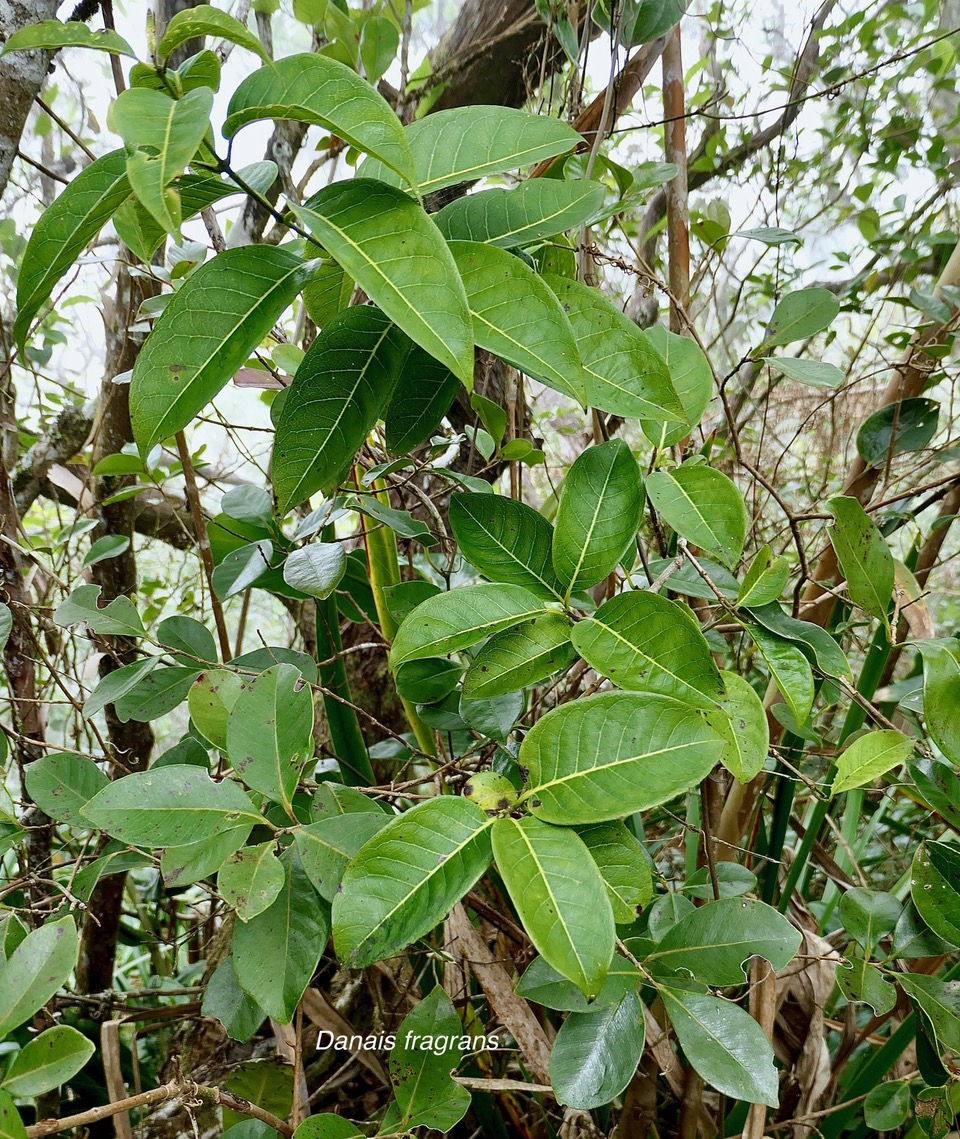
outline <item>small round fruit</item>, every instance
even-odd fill
[[[465,797],[476,803],[486,812],[491,814],[508,809],[513,806],[518,797],[518,792],[507,777],[496,772],[487,770],[473,775],[464,786],[463,793]]]

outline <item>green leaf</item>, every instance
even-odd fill
[[[641,426],[648,439],[662,449],[676,444],[686,437],[699,423],[713,395],[714,379],[710,363],[700,346],[688,337],[673,333],[658,325],[644,331],[645,338],[666,364],[672,385],[682,405],[684,422],[675,426],[665,423],[664,417],[656,415],[642,420]]]
[[[917,645],[923,661],[924,720],[927,733],[946,758],[956,765],[960,765],[960,722],[956,713],[960,696],[960,648],[955,641],[923,641]]]
[[[360,178],[331,185],[310,199],[307,207],[290,206],[293,213],[314,234],[344,270],[400,329],[468,385],[472,384],[474,349],[473,327],[465,292],[449,247],[424,209],[395,187]]]
[[[225,860],[247,841],[254,823],[248,819],[242,825],[229,827],[217,831],[214,835],[180,846],[168,846],[163,851],[160,864],[161,876],[165,885],[170,888],[181,888],[204,880],[219,870]]]
[[[869,956],[881,937],[893,930],[897,924],[903,907],[901,901],[892,894],[862,887],[854,887],[845,891],[840,899],[838,908],[840,918],[847,933],[858,942]]]
[[[897,993],[895,985],[888,980],[877,966],[856,955],[848,953],[848,963],[840,964],[837,969],[837,984],[849,1003],[867,1003],[876,1015],[884,1015],[892,1010],[897,1002]]]
[[[810,337],[828,326],[840,312],[838,297],[824,287],[813,287],[786,294],[776,306],[767,328],[762,348],[767,349]]]
[[[660,695],[618,692],[595,695],[557,708],[545,715],[526,736],[520,749],[519,762],[530,770],[530,786],[525,796],[535,815],[549,822],[568,824],[603,822],[664,803],[698,784],[719,760],[724,741],[697,711],[687,705]]]
[[[746,509],[742,495],[734,483],[723,473],[702,463],[687,462],[672,472],[653,472],[646,479],[647,492],[658,513],[681,537],[715,555],[727,566],[735,566],[742,552],[748,521]]]
[[[158,626],[156,635],[159,643],[169,649],[173,650],[178,663],[203,665],[216,664],[218,657],[216,643],[211,632],[200,622],[193,618],[179,615],[164,619]]]
[[[576,623],[571,634],[573,645],[588,664],[620,688],[635,691],[657,692],[699,707],[715,708],[724,695],[723,683],[707,642],[691,612],[682,605],[647,591],[633,590],[621,594],[604,603],[592,616]]]
[[[58,606],[53,615],[54,622],[61,627],[68,627],[83,621],[93,633],[126,636],[143,636],[145,632],[143,625],[133,603],[128,597],[121,595],[101,608],[98,604],[101,592],[100,585],[85,585],[77,588]]]
[[[218,876],[218,888],[225,902],[234,908],[242,921],[248,921],[265,910],[272,904],[283,887],[285,878],[283,866],[275,854],[276,843],[271,841],[259,845],[243,847],[230,855],[221,867]]]
[[[550,552],[554,529],[539,512],[523,503],[494,494],[475,494],[456,493],[450,499],[450,524],[463,556],[488,579],[523,586],[533,594],[549,601],[560,600],[559,584],[551,562]]]
[[[0,1088],[0,1139],[27,1139],[28,1134],[12,1097]]]
[[[887,1081],[871,1089],[864,1102],[864,1121],[869,1129],[879,1132],[897,1130],[906,1120],[910,1111],[911,1100],[910,1085],[905,1081]]]
[[[133,663],[114,670],[101,679],[83,705],[85,717],[91,717],[107,705],[112,704],[137,687],[139,683],[160,665],[160,657],[147,657]]]
[[[342,63],[325,55],[311,53],[288,56],[275,63],[264,66],[241,82],[231,98],[223,131],[224,137],[231,140],[245,124],[267,118],[296,121],[320,125],[358,149],[375,156],[407,183],[416,187],[415,169],[407,136],[395,113],[373,87]]]
[[[894,730],[871,731],[858,737],[837,759],[837,774],[830,793],[834,796],[850,789],[867,786],[880,776],[907,761],[914,752],[915,741]]]
[[[283,570],[284,581],[293,588],[312,597],[323,599],[329,596],[336,588],[346,571],[346,554],[342,543],[316,542],[291,552],[285,560]]]
[[[79,943],[73,917],[68,916],[41,926],[31,932],[24,938],[6,961],[0,964],[0,1038],[4,1037],[15,1028],[24,1023],[46,1004],[67,980],[76,965]]]
[[[763,769],[769,752],[769,727],[763,703],[749,682],[736,673],[725,671],[720,674],[725,691],[720,703],[723,715],[711,717],[711,721],[726,740],[720,761],[739,783],[746,784]]]
[[[122,535],[106,535],[92,543],[88,553],[84,556],[82,564],[85,568],[116,557],[125,552],[130,546],[130,539]]]
[[[361,32],[359,49],[365,76],[370,83],[376,84],[388,69],[399,51],[400,34],[395,22],[384,16],[370,16],[365,19]]]
[[[641,844],[623,822],[597,824],[578,831],[599,870],[612,906],[615,922],[620,925],[635,921],[639,910],[649,904],[653,896],[653,884],[649,863]]]
[[[609,1104],[622,1092],[633,1077],[642,1056],[645,1038],[644,1014],[638,994],[628,991],[617,1004],[591,1011],[570,1013],[557,1035],[551,1051],[549,1068],[551,1082],[559,1104],[585,1111]]]
[[[532,817],[517,819],[508,816],[496,820],[492,834],[493,853],[503,881],[534,946],[549,964],[579,987],[589,999],[597,995],[604,980],[614,951],[614,919],[602,878],[582,839],[572,830],[552,826]]]
[[[397,1131],[407,1132],[417,1127],[427,1127],[444,1132],[450,1131],[465,1115],[471,1104],[470,1092],[451,1079],[450,1072],[455,1063],[455,1051],[463,1032],[462,1024],[448,996],[441,987],[437,987],[404,1018],[397,1033],[397,1040],[389,1056],[389,1070],[401,1116]],[[451,1052],[442,1053],[418,1041],[445,1042]]]
[[[960,981],[944,981],[936,977],[918,974],[905,973],[897,976],[897,981],[914,1003],[924,1010],[932,1023],[938,1039],[942,1045],[954,1052],[960,1051]]]
[[[687,8],[688,0],[627,0],[622,8],[616,5],[615,0],[598,0],[593,12],[593,19],[608,32],[616,25],[618,42],[626,46],[635,46],[651,42],[663,35],[679,22]]]
[[[938,429],[940,405],[934,400],[923,398],[910,398],[884,407],[871,415],[861,426],[857,435],[857,450],[869,467],[884,467],[889,459],[903,453],[923,449],[930,444]]]
[[[617,309],[596,289],[569,278],[548,274],[543,278],[558,298],[569,319],[583,366],[583,378],[587,404],[615,415],[675,423],[686,418],[679,394],[674,388],[667,365],[649,339],[632,321]],[[555,184],[544,180],[543,185]]]
[[[841,648],[830,634],[820,626],[793,618],[783,611],[778,602],[749,610],[751,615],[763,628],[781,638],[804,646],[819,670],[826,675],[851,681],[852,675],[849,663]]]
[[[482,736],[505,743],[524,709],[524,699],[522,693],[514,692],[486,699],[475,699],[461,696],[459,703],[459,716],[468,727],[472,728]]]
[[[465,799],[445,796],[425,801],[392,821],[365,843],[347,867],[342,886],[333,903],[334,943],[338,959],[358,969],[397,953],[437,925],[486,870],[490,860],[489,820],[480,808]]]
[[[98,158],[73,179],[43,213],[30,233],[17,278],[17,315],[13,330],[14,339],[22,348],[32,320],[50,298],[55,285],[131,193],[126,171],[126,152],[121,149]]]
[[[472,661],[464,678],[463,697],[469,700],[485,700],[519,690],[537,683],[570,666],[576,659],[576,653],[570,641],[571,627],[567,618],[557,613],[545,612],[528,621],[495,634],[481,648]]]
[[[765,1104],[774,1107],[778,1106],[778,1079],[772,1047],[759,1024],[739,1006],[716,997],[684,989],[660,987],[659,992],[680,1044],[689,1062],[708,1084],[736,1101]]]
[[[232,943],[232,960],[238,983],[268,1014],[281,1024],[291,1023],[298,1004],[312,978],[328,940],[330,931],[328,908],[320,902],[293,849],[288,849],[281,858],[285,875],[283,885],[275,900],[266,910],[235,928]]]
[[[86,829],[90,827],[90,821],[82,813],[87,803],[110,782],[105,774],[89,757],[68,753],[50,753],[28,765],[25,770],[26,788],[33,802],[43,811],[58,822]]]
[[[312,692],[295,667],[281,663],[266,670],[258,676],[228,712],[226,727],[227,753],[234,771],[248,786],[282,805],[292,818],[292,800],[303,766],[314,753],[313,729],[314,715]]]
[[[461,666],[455,662],[437,658],[427,658],[408,662],[399,666],[395,674],[395,682],[398,696],[413,703],[429,704],[444,700],[457,686],[463,671]]]
[[[453,241],[449,245],[465,289],[477,345],[493,353],[520,370],[583,405],[586,399],[582,366],[572,327],[555,295],[542,279],[519,258],[505,250],[475,242]],[[462,377],[468,384],[472,377]]]
[[[437,429],[461,388],[460,380],[449,369],[418,346],[414,344],[406,356],[384,416],[386,446],[390,455],[405,455],[426,441]]]
[[[232,959],[228,957],[220,963],[206,984],[201,1009],[201,1015],[217,1018],[231,1039],[245,1043],[255,1034],[266,1018],[264,1010],[239,986],[233,966]]]
[[[553,566],[559,578],[566,586],[566,597],[583,588],[596,584],[613,571],[636,536],[642,515],[644,496],[643,482],[638,463],[623,440],[611,440],[584,450],[572,464],[563,482],[557,514],[552,551]]]
[[[523,246],[539,239],[548,238],[585,223],[595,216],[603,206],[605,191],[604,186],[592,181],[563,182],[552,179],[532,179],[510,190],[493,189],[466,196],[450,203],[435,215],[436,223],[446,239],[488,243],[507,249]]]
[[[263,579],[270,573],[273,554],[273,545],[271,541],[265,540],[247,544],[229,552],[216,567],[211,579],[213,588],[218,597],[225,600],[250,588]]]
[[[616,955],[611,962],[608,973],[599,993],[593,1001],[588,1001],[581,990],[555,970],[541,957],[535,957],[524,973],[516,987],[517,994],[544,1007],[564,1011],[589,1011],[618,1005],[625,994],[637,989],[643,978],[643,974],[623,957]]]
[[[306,263],[286,249],[259,245],[226,250],[199,268],[171,298],[137,358],[130,387],[130,409],[134,435],[144,456],[158,443],[185,427],[243,365],[308,278],[315,263]]]
[[[844,381],[844,372],[834,365],[826,362],[799,358],[771,357],[767,356],[760,359],[773,370],[781,373],[788,378],[814,388],[834,390],[840,387]]]
[[[737,595],[737,605],[742,606],[760,606],[779,600],[789,575],[789,563],[785,557],[773,557],[770,546],[763,546],[754,559],[744,576]]]
[[[238,784],[229,779],[216,783],[205,771],[191,765],[179,765],[128,775],[113,781],[89,801],[83,812],[95,826],[128,843],[147,847],[180,846],[214,836],[223,829],[240,825],[247,821],[260,822],[262,818]]]
[[[2,650],[6,645],[13,627],[13,615],[9,606],[0,601],[0,650]]]
[[[209,128],[214,92],[206,86],[199,86],[175,101],[164,92],[142,88],[130,88],[122,92],[111,106],[111,123],[124,140],[128,153],[126,169],[130,185],[142,205],[168,233],[175,234],[179,231],[182,217],[178,192],[168,186],[193,159]]]
[[[294,1067],[278,1055],[267,1058],[243,1061],[231,1070],[223,1085],[225,1090],[250,1102],[254,1103],[280,1118],[286,1118],[290,1113],[293,1099]],[[271,1129],[267,1128],[238,1112],[234,1112],[224,1105],[222,1109],[223,1135],[235,1128],[234,1139],[239,1139],[243,1135],[265,1139]]]
[[[644,963],[658,972],[686,970],[699,981],[714,987],[742,985],[748,976],[743,964],[756,955],[766,959],[776,971],[784,969],[797,953],[801,943],[801,933],[773,908],[761,902],[735,898],[714,901],[687,914],[668,931]]]
[[[80,1071],[95,1051],[95,1044],[76,1029],[68,1025],[58,1025],[44,1031],[30,1041],[14,1056],[0,1084],[8,1094],[19,1097],[36,1096],[65,1084]]]
[[[830,499],[827,505],[837,522],[829,532],[842,572],[846,578],[848,595],[850,600],[889,629],[888,610],[891,604],[894,587],[894,560],[886,541],[856,498],[837,496]]]
[[[297,828],[294,833],[294,840],[305,871],[319,894],[328,902],[332,902],[339,888],[347,865],[365,843],[387,824],[392,817],[377,809],[336,815]]]
[[[355,456],[386,404],[402,366],[403,348],[396,329],[383,313],[374,308],[357,306],[346,310],[327,325],[311,344],[287,393],[277,422],[273,458],[273,481],[280,515],[318,491],[331,492],[350,470]]]
[[[574,129],[559,120],[501,106],[467,106],[437,112],[411,124],[407,131],[421,194],[427,194],[451,185],[509,171],[573,150],[583,139]],[[400,184],[379,162],[367,160],[360,169],[360,176]]]
[[[960,852],[949,845],[939,842],[926,842],[919,847],[913,861],[911,875],[911,897],[924,922],[940,937],[953,946],[960,946]]]
[[[135,59],[137,54],[128,43],[114,31],[105,29],[93,30],[80,21],[71,20],[67,22],[51,19],[28,25],[12,34],[0,50],[0,56],[16,51],[43,50],[55,50],[65,47],[81,47],[99,50],[116,55],[125,55]]]
[[[269,58],[259,41],[238,19],[208,4],[202,4],[177,12],[170,21],[157,47],[157,56],[160,61],[165,61],[181,46],[191,40],[206,37],[226,40],[257,54],[263,60],[269,64]]]
[[[294,1139],[364,1139],[363,1133],[342,1116],[329,1113],[323,1113],[310,1116],[299,1125],[294,1133]]]
[[[390,653],[390,667],[395,668],[405,661],[446,655],[471,646],[502,630],[544,613],[543,602],[528,590],[515,584],[467,586],[429,598],[410,613],[399,629]]]
[[[114,707],[118,718],[123,722],[129,721],[146,722],[166,714],[178,706],[187,698],[189,690],[198,675],[198,666],[158,667],[141,681],[137,687],[117,700]]]
[[[243,679],[235,672],[225,669],[212,669],[198,676],[190,689],[188,696],[188,705],[192,721],[199,734],[219,751],[226,752],[227,746],[226,736],[228,716],[245,687]]]

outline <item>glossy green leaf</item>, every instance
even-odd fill
[[[801,943],[801,933],[775,909],[761,902],[732,898],[717,900],[691,911],[668,931],[644,964],[657,971],[688,971],[699,981],[716,988],[744,984],[747,977],[746,963],[754,956],[765,958],[777,972],[784,969],[797,953]]]
[[[583,366],[583,379],[588,405],[613,414],[668,423],[681,422],[685,417],[682,402],[674,386],[667,365],[645,334],[596,289],[569,278],[548,274],[543,278],[556,295],[569,319]]]
[[[919,847],[913,861],[911,873],[911,896],[916,907],[925,923],[940,937],[951,945],[960,947],[960,852],[950,845],[939,842],[925,842]]]
[[[322,599],[328,597],[336,588],[346,571],[346,553],[343,544],[318,542],[309,544],[290,553],[285,560],[283,570],[284,579],[292,588],[313,597]]]
[[[932,1022],[938,1039],[942,1045],[954,1052],[960,1051],[960,981],[944,981],[936,977],[919,974],[905,973],[896,980],[915,1004],[922,1008]]]
[[[266,1018],[265,1011],[239,986],[233,966],[232,959],[228,957],[218,965],[205,986],[201,1010],[201,1015],[217,1018],[231,1039],[245,1043],[254,1035]]]
[[[133,663],[114,670],[102,678],[84,702],[84,716],[91,717],[107,705],[112,704],[134,689],[160,665],[160,657],[145,657]]]
[[[449,654],[471,646],[502,630],[544,613],[543,602],[534,594],[520,586],[495,584],[469,586],[437,595],[426,600],[410,613],[399,629],[390,653],[390,665],[393,669],[405,661]]]
[[[621,955],[614,955],[605,980],[599,992],[593,1001],[589,1001],[579,988],[548,964],[542,956],[535,957],[525,971],[516,988],[518,994],[528,1000],[551,1009],[580,1012],[616,1006],[626,994],[637,989],[644,975]]]
[[[147,722],[166,714],[181,704],[187,697],[190,688],[198,675],[198,668],[194,666],[162,666],[154,670],[139,683],[137,687],[118,699],[113,707],[117,716],[123,723],[128,721]]]
[[[894,730],[870,731],[860,736],[840,754],[837,760],[837,772],[832,788],[833,796],[854,788],[867,786],[880,776],[907,761],[914,752],[915,741]]]
[[[483,700],[513,692],[537,683],[570,666],[576,659],[577,654],[570,641],[571,625],[567,618],[558,613],[544,612],[538,616],[494,635],[480,649],[471,663],[464,678],[463,694],[466,699]]]
[[[452,241],[449,246],[465,289],[477,345],[493,353],[520,370],[583,405],[585,401],[583,368],[570,322],[555,295],[542,279],[519,258],[504,250],[476,242]]]
[[[179,231],[182,217],[178,192],[169,185],[193,159],[209,128],[214,92],[205,86],[199,86],[175,100],[164,92],[142,88],[129,88],[120,94],[110,108],[111,123],[124,140],[128,153],[126,168],[130,185],[140,203],[168,233],[175,234]]]
[[[604,186],[592,181],[563,182],[551,179],[531,179],[510,190],[493,189],[466,196],[450,203],[435,215],[436,223],[446,239],[489,243],[507,249],[519,247],[543,238],[548,238],[585,223],[599,213],[605,198]]]
[[[27,1139],[27,1131],[13,1099],[6,1091],[0,1089],[0,1139]]]
[[[244,125],[261,119],[292,120],[321,126],[360,150],[377,157],[393,172],[394,183],[416,185],[416,176],[407,135],[393,110],[371,85],[342,63],[326,55],[310,53],[289,56],[259,69],[240,83],[231,98],[223,128],[223,136],[231,140]]]
[[[290,209],[379,308],[416,343],[443,364],[468,385],[472,384],[474,349],[473,325],[465,292],[449,247],[423,208],[395,187],[361,178],[331,185],[310,199],[307,206]]]
[[[412,345],[405,358],[384,416],[386,446],[391,455],[404,455],[426,441],[437,429],[461,388],[461,382],[453,372],[418,346]]]
[[[813,287],[786,294],[776,306],[768,325],[763,345],[765,349],[788,344],[797,340],[806,339],[827,327],[833,321],[840,311],[839,299],[829,290],[822,287]]]
[[[726,566],[735,567],[743,548],[748,522],[746,509],[741,492],[731,480],[721,472],[702,463],[687,462],[671,472],[659,471],[648,476],[646,482],[647,492],[652,503],[663,520],[689,542],[717,556]]]
[[[713,394],[714,378],[710,363],[700,346],[691,338],[670,332],[662,326],[656,325],[644,331],[644,337],[666,364],[673,389],[679,398],[683,411],[683,422],[679,424],[667,423],[664,417],[657,415],[642,419],[641,426],[648,439],[660,448],[672,446],[684,439],[700,422]]]
[[[70,182],[43,213],[30,233],[17,278],[17,315],[13,330],[14,339],[22,346],[32,321],[49,299],[56,284],[85,248],[131,193],[126,171],[126,152],[118,149],[95,160]]]
[[[680,1044],[689,1062],[708,1084],[734,1100],[765,1104],[774,1107],[778,1105],[778,1079],[772,1046],[760,1026],[746,1011],[735,1004],[710,995],[685,989],[661,987],[659,992]]]
[[[56,1025],[30,1040],[14,1057],[0,1082],[0,1087],[10,1095],[29,1097],[38,1095],[63,1085],[80,1071],[95,1051],[95,1044],[75,1028],[68,1025]]]
[[[166,847],[162,852],[160,864],[162,881],[169,888],[181,888],[204,880],[219,870],[225,860],[245,844],[253,827],[253,821],[247,818],[240,826],[228,826],[208,837],[183,845]]]
[[[74,918],[67,916],[41,926],[31,932],[23,939],[5,962],[0,963],[0,1039],[27,1020],[43,1007],[68,979],[76,963],[79,944]]]
[[[312,692],[295,667],[281,663],[266,670],[257,677],[229,711],[226,726],[227,753],[236,774],[250,787],[278,803],[292,816],[292,798],[297,786],[301,770],[314,751],[313,729],[314,713]]]
[[[286,249],[260,245],[226,250],[199,268],[171,298],[137,358],[130,387],[130,411],[134,434],[144,456],[158,443],[186,427],[246,361],[311,274],[312,266]]]
[[[179,846],[211,837],[226,828],[243,824],[247,820],[258,822],[262,819],[239,784],[227,779],[217,783],[205,771],[191,765],[180,765],[128,775],[114,781],[100,791],[86,806],[83,813],[97,827],[126,842],[147,847]]]
[[[99,603],[102,588],[98,585],[83,585],[75,589],[54,611],[53,620],[58,626],[67,627],[82,622],[94,633],[125,636],[143,636],[145,631],[133,602],[122,594],[101,608]]]
[[[870,1006],[875,1014],[881,1016],[890,1012],[897,1004],[897,995],[896,986],[886,978],[879,968],[856,954],[848,952],[846,962],[839,965],[837,969],[837,985],[849,1003],[864,1003]]]
[[[490,580],[523,586],[533,594],[549,601],[557,601],[561,598],[559,583],[551,562],[552,526],[539,512],[523,503],[494,494],[458,494],[451,495],[449,512],[451,528],[464,557]]]
[[[328,909],[319,899],[293,850],[288,848],[282,858],[285,876],[283,885],[274,902],[265,910],[246,922],[237,924],[232,941],[232,959],[237,981],[265,1012],[281,1024],[290,1024],[305,989],[311,980],[328,941],[330,929]]]
[[[899,919],[903,907],[899,899],[892,894],[862,887],[854,887],[845,891],[841,897],[838,908],[840,918],[847,933],[861,945],[867,954],[871,953],[880,938],[894,929]]]
[[[299,1125],[294,1133],[294,1139],[364,1139],[363,1133],[342,1116],[330,1113],[322,1113],[310,1116]]]
[[[562,485],[557,513],[552,550],[553,566],[561,582],[566,585],[566,596],[597,583],[613,571],[636,536],[642,514],[644,498],[643,482],[638,463],[623,440],[611,440],[584,450],[572,464]]]
[[[909,398],[886,406],[869,416],[861,426],[857,434],[857,450],[869,467],[884,467],[888,460],[904,453],[924,449],[930,444],[938,429],[940,406],[936,401],[926,398]]]
[[[421,193],[426,194],[462,182],[473,182],[483,177],[517,169],[572,150],[583,140],[577,132],[559,120],[501,106],[465,106],[433,113],[411,124],[407,131]],[[380,163],[367,160],[360,169],[360,176],[399,183]]]
[[[404,1018],[397,1033],[397,1039],[389,1058],[389,1070],[401,1116],[397,1130],[405,1132],[417,1127],[427,1127],[444,1132],[451,1130],[463,1117],[470,1107],[471,1097],[468,1090],[455,1082],[449,1075],[458,1055],[455,1050],[463,1033],[461,1021],[444,989],[438,986]],[[417,1042],[422,1041],[447,1041],[445,1054]]]
[[[218,876],[218,889],[225,902],[236,910],[238,918],[247,922],[271,906],[283,887],[285,878],[283,865],[276,856],[274,841],[257,845],[244,847],[230,855],[221,867]]]
[[[741,606],[759,606],[778,601],[782,593],[789,575],[789,564],[786,558],[773,556],[769,546],[764,546],[757,554],[744,576],[738,592],[737,604]]]
[[[593,12],[593,18],[600,26],[609,31],[616,26],[618,42],[631,46],[648,43],[662,36],[681,20],[688,5],[688,0],[626,0],[621,9],[614,0],[598,0]]]
[[[50,753],[28,765],[25,770],[26,788],[33,802],[43,811],[58,822],[82,828],[90,828],[90,822],[82,813],[87,803],[109,783],[107,775],[89,757],[68,753]]]
[[[191,40],[206,37],[227,40],[256,54],[266,62],[270,60],[258,39],[236,18],[208,4],[201,4],[176,13],[169,22],[157,47],[157,58],[164,62],[181,46]]]
[[[623,1091],[633,1076],[642,1056],[645,1038],[644,1014],[640,1000],[636,992],[628,992],[617,1004],[585,1012],[573,1012],[566,1018],[553,1044],[550,1059],[550,1078],[559,1104],[586,1111],[609,1104]]]
[[[363,845],[347,867],[342,886],[333,903],[333,931],[337,957],[357,969],[395,954],[436,926],[490,865],[490,819],[474,804],[462,798],[445,796],[425,801],[389,823]]]
[[[321,819],[317,822],[299,827],[294,831],[294,840],[305,871],[319,894],[328,902],[332,902],[341,883],[346,866],[363,845],[387,824],[393,817],[375,808],[367,811],[354,811]]]
[[[641,909],[649,904],[653,896],[653,882],[648,860],[641,844],[623,822],[609,822],[583,828],[579,832],[601,874],[613,911],[615,922],[621,924],[633,923]]]
[[[837,496],[830,499],[827,505],[836,520],[829,532],[842,572],[846,579],[847,594],[852,602],[889,628],[888,610],[891,604],[894,587],[894,560],[886,541],[857,499],[851,497]]]
[[[905,1081],[887,1081],[874,1088],[867,1094],[864,1104],[864,1121],[871,1130],[878,1132],[897,1130],[906,1120],[910,1111],[911,1100],[910,1085]]]
[[[73,20],[66,22],[53,19],[31,24],[16,31],[7,40],[0,51],[0,56],[16,51],[40,50],[55,50],[65,47],[81,47],[104,51],[110,54],[128,56],[136,59],[136,53],[126,41],[114,31],[107,29],[90,29],[84,22]]]
[[[920,642],[917,646],[923,661],[924,720],[927,733],[946,758],[956,765],[960,765],[960,719],[956,712],[960,698],[960,646],[954,640]]]
[[[795,619],[785,612],[777,602],[749,610],[751,615],[763,628],[779,637],[803,646],[820,671],[826,675],[852,681],[852,674],[849,663],[837,642],[826,630],[810,622]]]
[[[504,884],[536,949],[549,964],[579,987],[588,998],[597,995],[604,980],[614,951],[614,919],[602,878],[582,839],[570,829],[554,827],[530,816],[519,819],[507,816],[496,821],[492,833],[493,853]]]
[[[682,703],[660,695],[615,692],[580,699],[547,713],[526,736],[520,749],[519,762],[530,770],[530,782],[526,797],[534,814],[546,821],[564,824],[600,822],[618,818],[663,803],[697,785],[720,759],[723,741],[699,712]]]
[[[621,594],[604,603],[594,614],[574,625],[571,637],[574,647],[592,667],[620,688],[635,691],[657,692],[700,707],[715,708],[724,695],[724,687],[709,647],[692,613],[681,604],[647,591],[633,590]]]
[[[214,669],[197,676],[188,693],[188,706],[193,724],[201,736],[220,751],[225,752],[227,747],[226,735],[228,716],[244,688],[244,680],[236,673],[226,669]]]
[[[724,691],[720,704],[722,715],[711,717],[711,721],[726,741],[719,761],[741,784],[746,784],[763,769],[769,752],[770,735],[766,713],[762,701],[748,681],[738,674],[726,671],[721,674]]]

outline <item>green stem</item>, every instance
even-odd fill
[[[366,543],[369,579],[382,634],[388,644],[393,642],[399,626],[386,600],[385,589],[401,583],[395,534],[388,527],[363,516],[363,524]],[[420,719],[413,704],[401,697],[403,709],[420,750],[431,757],[437,752],[433,733]],[[371,488],[384,506],[389,506],[385,485],[378,479]]]
[[[328,662],[320,665],[320,682],[324,689],[323,700],[332,748],[338,760],[344,781],[353,786],[369,786],[375,781],[368,753],[353,704],[343,659],[339,622],[340,618],[335,595],[316,602],[316,627],[318,660]]]

